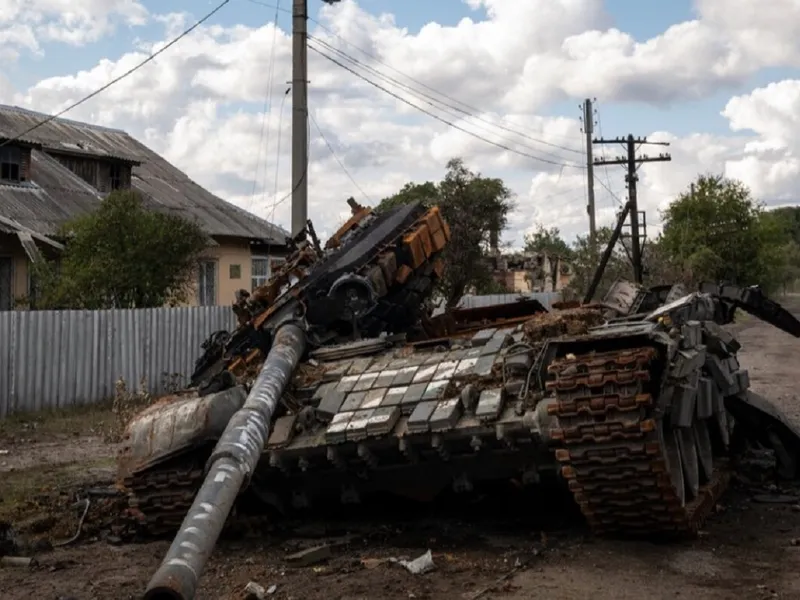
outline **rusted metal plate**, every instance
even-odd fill
[[[123,445],[118,462],[120,477],[125,478],[151,467],[180,453],[185,452],[209,440],[218,438],[235,412],[244,404],[246,393],[242,387],[236,387],[226,391],[202,397],[196,395],[168,396],[138,414],[128,425],[124,434]]]

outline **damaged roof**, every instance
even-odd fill
[[[105,196],[47,154],[56,152],[126,161],[132,164],[131,186],[145,196],[145,203],[155,210],[177,214],[198,221],[206,232],[213,236],[230,236],[261,240],[282,246],[289,232],[216,196],[192,180],[183,172],[124,131],[59,118],[53,120],[22,136],[19,140],[35,147],[32,151],[31,182],[19,184],[0,184],[0,214],[44,235],[53,234],[59,225],[70,218],[92,211]],[[13,138],[46,119],[49,115],[0,104],[0,140]]]

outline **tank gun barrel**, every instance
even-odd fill
[[[281,396],[306,348],[306,334],[297,324],[287,323],[279,327],[265,362],[242,408],[233,416],[215,447],[207,464],[207,474],[161,566],[151,579],[144,596],[145,600],[190,600],[194,597],[200,575],[215,545],[238,494],[256,467],[270,429],[271,420]]]

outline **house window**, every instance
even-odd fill
[[[241,279],[241,264],[231,264],[229,267],[229,279],[236,280]]]
[[[125,187],[124,180],[124,169],[122,165],[114,163],[112,163],[110,167],[110,171],[109,182],[111,190],[117,190]]]
[[[0,311],[8,311],[12,309],[14,305],[13,298],[13,262],[11,258],[7,257],[0,257]]]
[[[260,286],[264,285],[272,275],[272,270],[285,262],[285,258],[278,258],[266,256],[252,256],[252,277],[251,292]]]
[[[269,278],[271,273],[269,257],[259,256],[258,257],[254,256],[252,260],[251,270],[252,274],[251,291],[253,291],[266,283]]]
[[[198,304],[201,306],[213,306],[217,304],[216,275],[217,265],[217,261],[201,261],[199,265],[198,294]]]
[[[20,148],[16,146],[5,146],[0,148],[0,180],[14,182],[19,182],[23,180],[22,173],[22,153]]]

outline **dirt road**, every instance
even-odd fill
[[[198,600],[238,599],[249,580],[276,590],[269,597],[277,600],[358,599],[504,599],[605,600],[688,598],[720,600],[800,599],[800,487],[779,490],[786,496],[780,503],[768,503],[776,490],[765,485],[735,485],[725,497],[698,540],[676,545],[592,540],[566,503],[498,505],[496,500],[448,517],[434,511],[412,519],[403,514],[338,522],[334,530],[319,523],[306,523],[275,536],[220,542],[203,576]],[[110,478],[114,448],[101,437],[104,415],[69,417],[60,424],[41,423],[36,427],[15,423],[0,427],[0,520],[31,514],[44,507],[60,506],[58,537],[67,539],[75,530],[81,507],[70,508],[69,490],[82,483]],[[165,542],[121,546],[113,539],[84,539],[97,533],[90,528],[78,544],[41,553],[39,568],[0,567],[0,596],[4,599],[120,600],[139,597],[169,545]],[[749,317],[732,326],[744,347],[740,359],[750,370],[753,388],[776,401],[800,423],[800,393],[796,372],[800,362],[800,341]],[[288,552],[329,541],[340,542],[327,562],[303,568],[290,568],[283,559]],[[431,549],[436,570],[425,575],[413,575],[387,558],[413,558]],[[800,297],[791,301],[800,312]],[[55,504],[53,494],[64,492]]]

